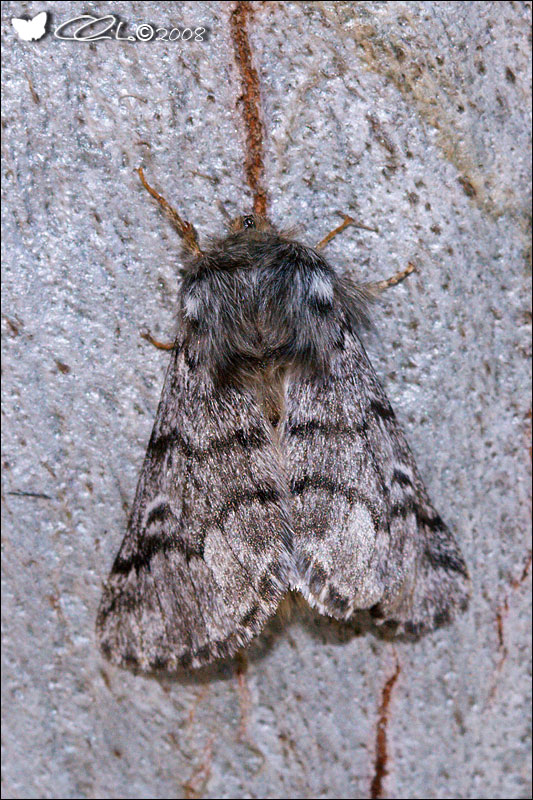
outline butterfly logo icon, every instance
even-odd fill
[[[20,39],[26,41],[30,41],[40,39],[45,33],[47,17],[47,12],[44,11],[37,14],[33,19],[29,20],[18,18],[13,18],[11,21]]]

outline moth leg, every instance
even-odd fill
[[[396,273],[387,279],[380,281],[367,283],[364,288],[372,294],[379,294],[387,289],[400,283],[415,270],[415,266],[410,261],[406,268]]]
[[[176,229],[184,242],[185,247],[194,255],[201,257],[203,253],[199,246],[197,233],[194,227],[190,222],[183,220],[175,209],[154,189],[149,185],[145,179],[143,170],[140,166],[137,170],[141,181],[144,187],[150,194],[161,206]]]
[[[364,288],[372,294],[378,295],[383,291],[401,282],[410,274],[415,271],[415,267],[410,261],[405,269],[396,273],[387,279],[376,282],[372,282],[365,284]],[[338,234],[345,230],[348,226],[352,226],[378,233],[377,229],[357,222],[348,215],[340,212],[343,217],[343,222],[331,231],[315,246],[315,250],[321,250]]]
[[[339,211],[343,217],[343,222],[327,234],[315,247],[316,250],[321,250],[338,234],[342,232],[345,228],[351,225],[352,226],[378,233],[377,229],[358,223],[351,217]]]
[[[162,350],[169,351],[174,349],[174,343],[170,343],[162,342],[154,338],[151,333],[147,330],[142,330],[140,333],[141,337],[146,340],[155,347]]]

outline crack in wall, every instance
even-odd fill
[[[212,752],[213,736],[211,736],[206,743],[202,756],[199,762],[195,767],[190,777],[182,786],[184,793],[184,797],[188,800],[195,800],[205,795],[205,789],[211,776],[212,768]]]
[[[388,678],[382,689],[376,733],[374,772],[370,788],[370,799],[375,800],[383,796],[383,784],[385,779],[388,774],[388,764],[389,758],[387,732],[389,717],[389,710],[391,699],[392,691],[401,671],[399,662],[397,660],[395,670],[391,677]]]
[[[266,215],[267,207],[267,198],[266,191],[263,185],[263,142],[264,136],[261,115],[260,84],[258,74],[253,65],[250,45],[247,29],[248,20],[253,13],[251,2],[237,2],[230,16],[231,36],[235,52],[235,59],[242,79],[242,93],[241,98],[243,110],[243,119],[245,124],[247,149],[245,163],[245,169],[247,181],[253,193],[253,204],[254,212],[261,215]]]
[[[530,571],[532,560],[532,554],[530,551],[525,559],[521,574],[510,582],[510,590],[496,609],[495,616],[498,641],[498,653],[499,657],[494,672],[494,681],[492,686],[488,695],[488,701],[489,705],[494,699],[497,691],[499,678],[509,653],[505,633],[505,621],[508,615],[510,606],[510,595],[516,591],[526,580]]]

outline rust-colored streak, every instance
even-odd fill
[[[513,581],[511,585],[513,589],[517,589],[520,585],[524,583],[528,576],[531,567],[533,554],[529,552],[524,562],[524,566],[521,574],[518,578]]]
[[[199,705],[202,703],[209,691],[209,686],[204,686],[198,693],[195,697],[195,699],[189,711],[187,723],[190,727],[194,724],[196,712]]]
[[[529,446],[528,447],[530,461],[533,456],[532,437],[531,420],[532,422],[532,410],[533,409],[529,408],[525,415],[525,418],[527,422],[527,433]]]
[[[240,650],[235,657],[235,669],[237,678],[239,702],[241,714],[240,729],[240,738],[244,740],[247,736],[248,722],[252,703],[251,700],[250,690],[247,682],[246,675],[248,668],[248,663],[246,655]]]
[[[236,62],[240,72],[242,83],[242,92],[243,116],[246,129],[247,150],[245,162],[246,177],[253,194],[254,212],[261,215],[266,215],[267,207],[267,197],[263,182],[263,128],[261,120],[260,84],[258,74],[252,63],[252,56],[247,29],[248,20],[253,12],[251,2],[237,2],[231,14],[231,36],[234,46]]]
[[[505,646],[504,627],[504,623],[509,611],[510,592],[505,596],[503,601],[496,610],[496,620],[499,644],[499,648],[506,656],[507,650]],[[518,590],[528,577],[532,561],[532,553],[530,550],[524,560],[523,566],[520,575],[510,581],[511,592]]]
[[[504,618],[507,614],[509,609],[508,601],[506,597],[501,607],[496,610],[496,623],[498,638],[498,647],[504,658],[508,650],[507,649],[505,644],[504,623]]]
[[[40,100],[39,96],[36,91],[30,78],[26,75],[27,80],[33,102],[38,105],[39,103],[40,105]]]
[[[249,723],[252,706],[252,698],[247,679],[248,664],[247,655],[240,650],[235,657],[235,672],[237,680],[238,697],[241,717],[238,734],[238,740],[246,745],[250,750],[260,761],[262,766],[265,762],[265,757],[263,752],[257,745],[249,733]],[[261,765],[258,769],[262,769]]]
[[[391,699],[392,691],[400,673],[400,664],[397,662],[394,674],[386,681],[382,691],[376,735],[376,748],[374,768],[374,775],[371,783],[370,792],[370,797],[374,800],[383,796],[383,782],[388,773],[388,755],[387,728],[389,716],[389,708]]]
[[[510,608],[510,600],[513,594],[527,579],[531,568],[532,560],[532,554],[530,551],[525,558],[522,570],[519,576],[510,581],[510,587],[511,591],[506,594],[501,604],[496,608],[495,617],[498,645],[498,658],[494,673],[494,682],[488,694],[488,704],[492,703],[496,695],[499,678],[509,653],[506,641],[505,630],[505,624]]]
[[[182,786],[186,800],[197,800],[205,795],[205,789],[211,776],[212,768],[212,746],[214,737],[210,737],[206,744],[199,763],[195,767],[191,776]]]

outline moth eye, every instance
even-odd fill
[[[243,218],[242,222],[243,228],[254,228],[256,227],[255,220],[253,216],[247,216]]]

